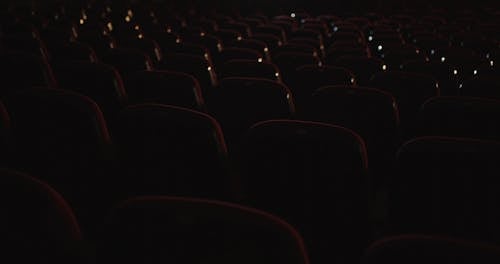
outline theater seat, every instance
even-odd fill
[[[77,221],[72,210],[61,195],[44,182],[22,173],[6,169],[0,169],[0,201],[2,212],[1,227],[3,250],[2,259],[10,259],[18,263],[42,262],[47,263],[86,263],[83,253],[83,238]]]
[[[166,197],[139,197],[128,200],[120,204],[112,210],[105,223],[104,234],[98,253],[100,263],[118,262],[123,263],[161,263],[168,262],[192,264],[198,263],[217,264],[231,264],[235,263],[250,264],[256,263],[269,264],[279,263],[300,264],[308,264],[309,262],[301,237],[294,228],[282,220],[272,215],[262,211],[230,203],[190,198]]]

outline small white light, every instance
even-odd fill
[[[382,70],[385,71],[387,70],[387,65],[384,64],[382,67]]]
[[[125,18],[126,23],[127,22],[130,22],[131,21],[131,17],[127,15]]]
[[[416,54],[420,54],[420,50],[418,49],[415,50]]]
[[[460,84],[459,87],[459,89],[462,89],[463,85],[464,84]]]
[[[492,59],[490,62],[490,66],[493,67],[494,65],[494,61]]]
[[[373,36],[369,36],[368,39],[370,41],[374,40],[373,39]]]
[[[207,60],[209,60],[209,54],[208,53],[204,53],[204,58]]]
[[[473,72],[474,75],[477,75],[478,73],[477,69],[476,71],[475,69]]]
[[[219,52],[222,51],[223,48],[221,43],[217,43],[217,48]]]
[[[295,13],[291,13],[290,17],[291,16],[293,18],[297,17],[296,16],[296,14]]]
[[[181,43],[181,39],[180,38],[176,38],[175,42],[178,44]]]
[[[278,79],[280,75],[278,72],[277,73],[276,71],[275,75]]]
[[[113,26],[111,22],[108,22],[107,25],[107,27],[109,31],[113,31]]]
[[[432,48],[430,52],[432,56],[433,55],[435,54],[435,50],[433,49]]]
[[[240,40],[244,39],[240,36],[238,36],[237,39],[238,41],[242,41]]]
[[[488,59],[490,58],[490,54],[488,52],[486,55],[487,60]]]
[[[212,69],[211,65],[210,67],[209,65],[207,68],[208,71],[211,71]]]
[[[354,84],[355,82],[355,78],[351,78],[350,80],[351,84]]]
[[[288,92],[286,96],[286,97],[288,101],[291,97],[291,96]]]
[[[445,62],[446,60],[446,58],[445,57],[441,57],[441,62]]]
[[[266,53],[270,51],[269,50],[266,46],[264,49],[264,53],[265,51]]]
[[[133,13],[132,10],[128,10],[127,13],[128,16],[133,17]]]
[[[378,45],[377,50],[380,51],[384,48],[383,47],[382,45]]]
[[[143,34],[139,34],[138,37],[139,39],[143,39],[144,38]]]
[[[166,29],[167,33],[172,33],[172,29],[169,27]]]
[[[336,32],[340,29],[336,26],[334,28],[333,26],[333,31]]]
[[[84,19],[80,19],[80,21],[79,21],[82,26],[85,22]]]
[[[202,37],[204,37],[206,35],[205,32],[201,32],[200,35]]]
[[[263,60],[262,58],[258,58],[258,62],[260,63],[264,61]]]
[[[453,73],[454,75],[458,75],[458,70],[454,69],[456,70],[453,70]]]
[[[137,25],[133,28],[136,30],[139,30],[140,29],[139,25]]]

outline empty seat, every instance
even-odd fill
[[[59,82],[60,88],[77,92],[92,98],[99,106],[105,115],[108,122],[112,125],[117,114],[127,103],[127,96],[121,76],[115,68],[109,65],[101,63],[95,63],[79,61],[74,61],[63,64],[59,64],[55,70],[56,75]]]
[[[107,205],[107,195],[112,195],[112,190],[107,189],[109,183],[113,181],[113,174],[107,174],[114,166],[110,138],[106,123],[100,110],[96,103],[87,97],[69,91],[44,89],[36,89],[23,91],[8,97],[5,102],[11,116],[13,137],[13,147],[9,160],[10,167],[35,175],[57,189],[68,201],[75,210],[85,228],[94,228],[92,221],[98,216],[94,214]]]
[[[101,56],[102,61],[105,63],[113,66],[117,69],[124,80],[127,81],[129,75],[140,71],[149,70],[153,70],[154,67],[153,62],[149,56],[145,53],[136,49],[132,49],[116,48],[110,50]]]
[[[209,110],[214,116],[220,122],[230,144],[232,144],[239,140],[240,136],[252,125],[257,122],[270,119],[283,118],[291,118],[295,111],[292,95],[289,89],[284,85],[277,82],[259,78],[242,78],[233,77],[220,80],[220,86],[214,92],[212,96],[207,100]]]
[[[145,71],[141,72],[138,72],[131,76],[129,84],[126,88],[131,104],[152,103],[166,104],[188,108],[203,111],[205,111],[205,106],[203,94],[196,78],[188,74],[170,71]]]
[[[100,260],[104,263],[111,261],[119,261],[123,263],[134,263],[138,262],[147,263],[173,262],[180,263],[219,263],[223,264],[236,263],[248,264],[253,263],[273,264],[275,263],[308,264],[309,261],[301,238],[295,229],[288,224],[274,216],[261,211],[229,203],[188,198],[162,197],[142,197],[126,201],[115,208],[107,219],[103,242],[100,247]]]
[[[41,87],[56,88],[57,84],[55,80],[54,75],[50,66],[44,59],[31,54],[16,52],[0,53],[0,68],[3,74],[2,82],[3,82],[0,94],[3,96],[12,92],[20,90],[24,88]]]
[[[172,195],[206,197],[221,199],[226,199],[231,190],[231,183],[227,163],[227,152],[223,135],[218,123],[211,117],[200,112],[178,107],[156,104],[133,105],[125,109],[121,115],[119,129],[114,133],[120,156],[123,177],[120,188],[124,198],[136,195]]]
[[[344,67],[350,71],[356,76],[356,80],[359,85],[367,85],[371,77],[375,74],[383,71],[387,69],[387,66],[383,66],[385,65],[382,60],[376,58],[372,58],[352,56],[343,56],[338,59],[330,63],[329,65],[336,66]]]
[[[389,93],[372,88],[343,86],[330,86],[322,87],[313,93],[305,111],[306,119],[338,125],[351,129],[360,135],[366,142],[369,158],[371,162],[371,170],[382,178],[392,163],[398,143],[399,133],[399,111],[394,98]],[[374,179],[380,184],[385,179]]]
[[[139,35],[142,37],[138,38],[134,37],[135,38],[129,38],[118,42],[117,45],[118,47],[130,49],[135,49],[139,50],[148,55],[151,60],[152,60],[153,64],[157,65],[162,59],[162,50],[159,45],[156,41],[150,38],[144,37],[143,35]]]
[[[165,55],[162,62],[158,68],[162,70],[177,71],[189,74],[193,76],[198,80],[203,91],[204,92],[210,91],[212,87],[217,85],[217,78],[214,67],[213,65],[203,57],[199,56],[177,53],[171,53]]]
[[[274,53],[273,61],[278,67],[282,73],[284,82],[290,85],[293,83],[292,79],[296,73],[296,69],[301,66],[306,65],[316,65],[320,66],[321,64],[320,58],[312,54],[301,52],[280,52],[278,53]]]
[[[331,262],[355,261],[366,244],[369,234],[367,223],[367,162],[366,151],[363,140],[355,133],[342,127],[321,123],[287,120],[271,120],[258,123],[251,127],[245,136],[240,158],[243,183],[248,203],[255,207],[263,209],[282,217],[296,227],[304,236],[312,261]],[[334,254],[332,248],[337,248]]]
[[[422,106],[419,113],[419,134],[429,136],[444,136],[461,137],[496,140],[500,140],[500,122],[497,121],[500,114],[500,101],[488,99],[465,97],[434,97],[425,102]]]
[[[471,139],[442,137],[421,137],[409,141],[402,145],[397,155],[396,172],[389,182],[388,215],[388,232],[393,233],[436,233],[498,242],[498,236],[500,229],[498,223],[500,215],[498,209],[498,205],[500,201],[497,190],[500,184],[497,176],[500,171],[499,161],[500,153],[500,143],[496,142]]]
[[[418,60],[414,61],[408,61],[403,64],[401,70],[407,72],[412,72],[424,74],[432,76],[438,81],[440,89],[440,94],[448,96],[455,96],[459,94],[459,83],[458,71],[455,71],[449,64],[438,61],[427,61]]]
[[[291,78],[292,82],[288,85],[290,86],[299,106],[302,102],[305,104],[316,90],[323,86],[336,85],[355,85],[356,83],[355,76],[348,70],[342,67],[328,66],[324,66],[320,67],[316,65],[304,65],[297,68],[295,74]]]
[[[45,183],[25,174],[5,169],[0,169],[1,183],[1,205],[3,212],[1,230],[4,247],[4,258],[13,258],[22,263],[26,263],[40,261],[50,263],[85,263],[81,246],[83,245],[82,236],[78,223],[71,209],[61,195]]]
[[[466,263],[491,264],[500,262],[500,248],[496,245],[472,240],[468,240],[439,235],[408,234],[410,235],[402,235],[383,238],[373,243],[366,251],[364,255],[364,264],[393,264],[397,263],[420,264],[432,262],[439,263]]]
[[[437,82],[433,77],[422,74],[393,71],[376,73],[370,80],[370,86],[377,88],[390,93],[395,97],[399,107],[401,116],[401,123],[405,137],[409,136],[414,128],[417,113],[423,103],[430,98],[439,95],[439,87]]]
[[[483,75],[482,76],[480,71],[479,75],[466,80],[461,84],[459,92],[461,94],[459,95],[480,97],[487,98],[496,99],[500,99],[500,77],[494,73]]]
[[[263,55],[265,61],[269,62],[271,61],[270,52],[268,47],[266,43],[262,41],[254,39],[244,39],[246,40],[242,40],[231,43],[229,43],[225,46],[229,46],[239,48],[250,49],[255,51],[258,52]]]
[[[82,61],[97,62],[98,58],[95,52],[89,45],[77,42],[68,42],[68,43],[53,45],[48,47],[50,54],[51,63],[56,64],[63,61]]]

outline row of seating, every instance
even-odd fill
[[[310,263],[304,243],[299,233],[285,221],[265,212],[236,204],[201,199],[161,196],[138,197],[127,200],[114,207],[103,219],[99,243],[93,252],[86,246],[78,222],[64,198],[48,185],[41,181],[25,174],[9,170],[0,170],[2,185],[2,208],[5,212],[2,228],[6,249],[3,258],[11,257],[21,263],[40,261],[51,263],[107,263],[111,261],[119,261],[123,263],[148,263],[167,262],[190,263],[256,263],[282,263],[305,264]],[[484,243],[439,236],[413,235],[399,235],[378,240],[366,249],[361,263],[425,263],[432,261],[463,263],[497,263],[500,258],[500,247]],[[332,254],[336,254],[336,247],[331,247]]]
[[[483,139],[427,136],[413,139],[403,144],[395,154],[369,159],[365,141],[352,130],[333,124],[295,120],[269,120],[256,123],[247,131],[237,152],[228,153],[222,131],[216,120],[204,113],[169,105],[149,104],[131,106],[122,112],[112,138],[108,132],[106,124],[97,105],[87,97],[65,90],[35,89],[24,91],[9,99],[3,113],[4,156],[2,164],[37,176],[60,190],[74,208],[86,231],[92,235],[96,230],[97,217],[117,201],[140,195],[167,195],[200,197],[237,202],[268,211],[281,217],[298,228],[305,238],[312,255],[319,259],[328,259],[330,247],[335,244],[351,257],[357,255],[380,231],[384,233],[439,232],[495,242],[499,241],[498,216],[497,175],[499,171],[500,143]],[[459,120],[462,128],[465,120]]]

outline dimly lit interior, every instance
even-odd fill
[[[188,1],[134,0],[1,1],[0,16],[0,189],[2,216],[0,221],[5,263],[62,263],[283,264],[500,263],[500,3],[492,0],[465,1],[355,0],[346,1],[294,0]]]

